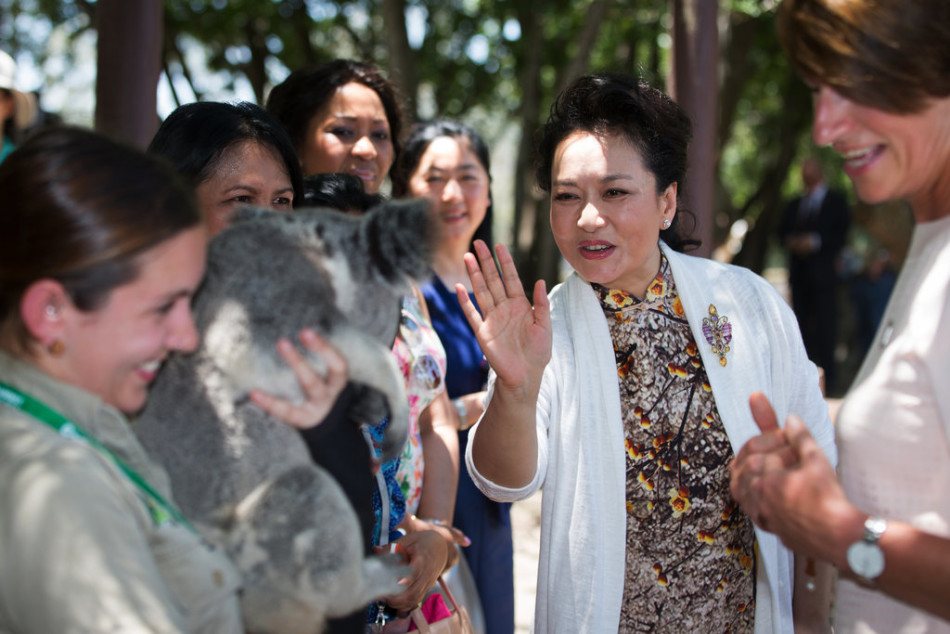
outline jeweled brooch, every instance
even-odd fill
[[[711,345],[714,352],[718,355],[721,367],[727,365],[726,353],[730,351],[730,344],[732,337],[732,328],[727,316],[719,316],[716,307],[712,304],[709,305],[709,317],[703,319],[702,331],[707,342]]]

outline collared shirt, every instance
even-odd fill
[[[187,527],[172,523],[156,524],[143,499],[143,492],[107,457],[84,442],[62,436],[36,418],[6,405],[0,405],[0,571],[0,633],[99,632],[165,632],[227,633],[243,631],[237,596],[240,577],[226,556],[205,543]],[[147,457],[124,416],[92,394],[56,380],[25,361],[0,353],[0,379],[52,408],[98,440],[170,501],[167,475]]]

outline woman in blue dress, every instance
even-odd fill
[[[443,234],[433,260],[433,276],[422,288],[433,325],[441,340],[447,356],[446,388],[459,416],[459,436],[460,454],[464,454],[468,439],[468,429],[481,415],[488,371],[487,363],[455,296],[455,284],[463,284],[472,293],[463,258],[475,238],[491,242],[491,208],[489,151],[484,141],[472,128],[455,122],[439,120],[417,125],[411,132],[391,173],[394,197],[427,197],[432,201],[434,212]],[[472,544],[462,551],[475,579],[485,617],[487,634],[510,634],[514,629],[513,551],[509,504],[491,501],[477,489],[463,468],[460,472],[453,524],[471,539]]]

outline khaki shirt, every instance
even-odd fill
[[[155,524],[139,488],[106,457],[82,441],[62,437],[53,428],[8,405],[0,404],[0,634],[10,633],[135,632],[187,632],[216,634],[242,631],[238,600],[239,576],[227,557],[184,527],[173,523]],[[0,380],[19,389],[63,415],[105,445],[170,501],[167,475],[147,457],[121,413],[81,389],[58,382],[30,364],[0,352]]]

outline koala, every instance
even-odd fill
[[[402,591],[396,582],[407,570],[391,558],[365,557],[365,543],[355,511],[335,478],[313,462],[298,431],[266,414],[249,400],[249,391],[256,389],[299,402],[303,397],[297,378],[275,350],[279,337],[294,339],[301,329],[309,326],[335,346],[347,359],[350,380],[367,388],[356,419],[374,423],[388,413],[391,419],[382,448],[384,461],[398,456],[407,440],[408,406],[403,380],[390,349],[398,327],[401,297],[409,291],[408,279],[420,279],[428,273],[434,229],[423,201],[385,203],[359,218],[321,209],[280,213],[259,209],[239,211],[232,226],[210,241],[206,277],[194,300],[193,313],[201,341],[196,352],[169,357],[156,380],[145,408],[136,421],[134,430],[147,451],[169,474],[173,498],[209,541],[224,548],[244,576],[242,610],[248,632],[320,633],[327,619],[348,615],[382,596]],[[308,359],[317,369],[324,367],[320,359],[307,352]]]

